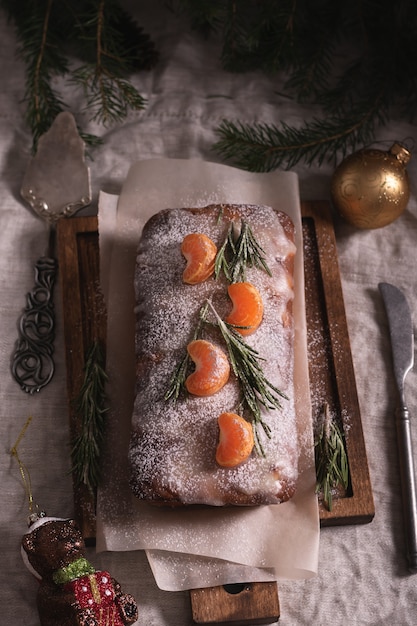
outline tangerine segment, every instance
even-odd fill
[[[217,253],[217,248],[214,242],[203,233],[190,233],[184,237],[181,246],[181,251],[187,262],[186,266],[183,273],[183,282],[193,285],[204,281],[213,274],[214,270],[215,260]]]
[[[246,282],[231,283],[228,287],[228,293],[233,305],[231,313],[226,317],[225,322],[244,328],[235,328],[239,333],[244,336],[252,334],[258,328],[262,321],[263,315],[263,304],[261,295],[257,288],[252,283]]]
[[[187,347],[188,353],[195,365],[195,371],[188,376],[185,382],[185,385],[189,393],[198,396],[208,396],[212,395],[218,391],[225,385],[229,378],[230,372],[230,367],[228,359],[225,353],[217,346],[206,340],[198,339],[190,342]]]
[[[216,451],[216,462],[223,467],[234,467],[244,462],[251,454],[254,444],[254,438],[252,425],[239,415],[234,413],[222,413],[218,418],[218,423],[220,431],[219,436],[219,442]]]

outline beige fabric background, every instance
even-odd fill
[[[395,399],[385,318],[377,287],[378,281],[392,282],[404,289],[417,319],[417,199],[416,190],[417,159],[409,163],[412,196],[404,216],[382,230],[358,232],[335,217],[342,282],[377,516],[370,525],[323,529],[321,534],[319,572],[314,580],[280,583],[281,621],[282,626],[311,625],[412,625],[416,623],[417,593],[416,577],[408,575],[406,569],[394,421]],[[24,296],[33,286],[33,263],[43,254],[47,239],[45,228],[21,203],[18,192],[30,149],[30,138],[23,121],[23,67],[15,57],[16,39],[4,16],[0,14],[0,57],[1,61],[0,120],[1,198],[0,221],[0,369],[0,573],[1,625],[35,626],[39,623],[35,605],[36,584],[21,562],[19,543],[26,526],[26,501],[16,464],[8,453],[29,413],[35,416],[28,435],[19,450],[30,470],[35,496],[50,515],[71,516],[72,498],[69,471],[67,414],[60,293],[56,291],[57,315],[56,374],[52,384],[34,398],[23,393],[10,376],[10,359],[16,335],[16,320],[24,305]],[[218,159],[210,149],[215,138],[214,129],[222,117],[294,123],[312,115],[312,110],[299,108],[275,93],[274,84],[261,74],[231,75],[219,69],[217,44],[196,38],[183,23],[160,9],[158,3],[146,0],[125,3],[152,34],[161,50],[160,64],[152,73],[134,77],[137,85],[150,101],[144,113],[131,115],[122,127],[96,129],[103,137],[104,145],[95,151],[91,169],[95,203],[99,189],[118,194],[131,163],[140,159],[162,157]],[[140,605],[139,626],[183,626],[191,623],[188,593],[162,593],[155,584],[143,553],[90,554],[95,565],[108,567],[124,588],[135,595]],[[297,166],[302,199],[327,199],[334,165],[318,167]],[[417,128],[396,117],[380,132],[377,138],[388,143],[417,137]],[[407,398],[411,413],[417,415],[416,372],[408,377]],[[67,93],[74,112],[81,105],[77,93]],[[417,423],[412,433],[417,450]]]

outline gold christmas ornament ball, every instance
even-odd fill
[[[373,229],[382,227],[390,223],[400,216],[406,207],[410,194],[408,173],[405,168],[411,157],[410,152],[400,144],[394,143],[390,150],[365,149],[354,153],[343,160],[336,169],[333,175],[331,185],[331,195],[334,206],[341,216],[354,226],[363,229]]]

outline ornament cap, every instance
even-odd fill
[[[409,150],[399,143],[395,142],[392,146],[389,151],[390,154],[397,158],[398,161],[404,165],[405,165],[409,162],[411,158],[411,154]]]
[[[33,524],[35,524],[40,520],[42,520],[47,517],[47,513],[43,510],[39,510],[37,507],[36,511],[32,512],[28,517],[27,523],[29,528],[33,526]]]

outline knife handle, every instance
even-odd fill
[[[406,541],[406,547],[409,572],[417,572],[417,501],[413,454],[409,412],[406,405],[396,410],[397,441],[399,456],[402,495]]]
[[[24,391],[31,394],[37,392],[49,382],[53,376],[55,368],[53,357],[55,332],[55,316],[53,300],[53,292],[57,271],[57,262],[55,258],[44,256],[39,259],[35,266],[35,285],[32,291],[27,294],[27,304],[20,319],[18,331],[19,335],[12,361],[12,372],[14,377]]]

